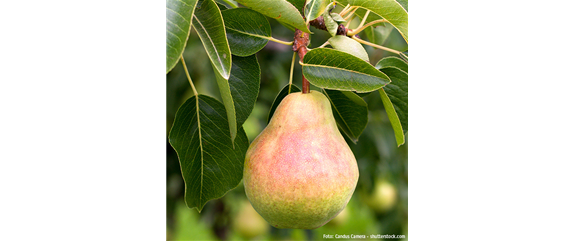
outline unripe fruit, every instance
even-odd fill
[[[345,208],[355,189],[359,174],[355,157],[339,131],[332,113],[329,100],[322,94],[315,91],[305,94],[293,93],[285,97],[277,108],[269,124],[251,144],[246,155],[244,170],[244,181],[246,194],[256,211],[275,228],[284,228],[314,229],[324,225]]]
[[[390,183],[385,181],[377,181],[373,192],[366,202],[368,206],[377,212],[382,213],[388,211],[393,208],[396,203],[397,199],[397,191],[394,186]]]

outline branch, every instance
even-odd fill
[[[318,29],[319,29],[323,30],[328,31],[324,22],[324,20],[323,16],[320,16],[314,20],[310,21],[309,24],[314,27]]]
[[[319,16],[318,18],[309,22],[311,26],[321,30],[328,31],[325,24],[323,16]],[[348,31],[348,29],[342,24],[340,24],[337,30],[336,36],[337,35],[347,35]]]
[[[293,51],[298,53],[300,61],[302,62],[306,53],[307,53],[307,47],[309,44],[309,34],[307,33],[302,32],[301,30],[297,29],[295,32],[293,47]],[[302,94],[309,93],[310,89],[309,83],[306,79],[304,75],[302,77]]]

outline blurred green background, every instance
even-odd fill
[[[188,209],[184,203],[184,185],[176,153],[167,141],[167,135],[179,106],[193,94],[180,62],[166,77],[167,100],[167,126],[166,137],[167,159],[166,168],[167,198],[167,240],[323,240],[323,234],[369,235],[373,234],[406,235],[407,239],[408,219],[408,164],[407,157],[408,141],[397,149],[393,131],[385,112],[379,95],[376,91],[364,96],[369,108],[369,123],[356,144],[346,139],[354,153],[358,163],[360,175],[356,190],[347,207],[340,215],[324,226],[314,230],[302,230],[276,229],[267,224],[252,208],[246,198],[242,184],[228,193],[221,199],[209,201],[200,214],[196,209]],[[291,47],[269,41],[266,47],[256,54],[261,68],[261,82],[259,95],[255,107],[244,125],[248,137],[251,142],[265,127],[269,109],[275,97],[288,82],[292,53]],[[221,101],[211,64],[196,33],[192,30],[186,48],[183,54],[192,79],[199,93],[211,96]],[[269,19],[273,37],[287,41],[293,41],[293,32],[283,26],[273,19]],[[394,28],[384,45],[404,52],[408,47],[398,32]],[[312,34],[310,48],[318,47],[328,39],[328,33],[311,27]],[[377,63],[381,58],[392,55],[384,51],[365,46],[373,65]],[[301,65],[295,64],[293,83],[301,88]],[[358,25],[359,21],[355,19],[350,28]],[[360,38],[368,39],[362,32]]]

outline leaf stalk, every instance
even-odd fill
[[[370,10],[367,10],[367,11],[364,16],[361,22],[357,28],[361,28],[364,24],[370,12]]]
[[[401,55],[401,52],[397,50],[392,49],[382,46],[366,41],[358,38],[354,36],[350,37],[360,43],[367,45],[393,53],[398,54],[396,55]]]
[[[293,45],[293,41],[290,42],[284,41],[277,39],[276,39],[272,37],[268,37],[265,39],[267,39],[274,42],[290,46]]]
[[[183,55],[180,57],[183,67],[184,67],[184,71],[191,86],[194,94],[196,96],[198,96],[198,93],[194,85],[190,76],[187,68],[185,62]]]
[[[293,76],[294,67],[296,55],[296,54],[294,51],[291,64],[289,80],[289,93],[291,92],[291,88]]]
[[[388,24],[388,21],[384,19],[380,19],[378,20],[377,20],[370,22],[367,24],[354,30],[349,31],[347,34],[348,36],[352,36],[357,34],[359,33],[368,27],[378,23],[387,22]]]

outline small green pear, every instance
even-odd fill
[[[368,198],[366,202],[369,207],[377,212],[382,213],[386,212],[393,208],[396,203],[397,199],[397,191],[393,184],[379,179],[376,183],[372,194]]]
[[[359,173],[355,157],[339,131],[331,110],[330,101],[321,93],[313,91],[305,94],[299,92],[290,94],[283,99],[277,108],[269,124],[251,144],[246,155],[244,170],[244,182],[246,195],[257,212],[274,227],[281,228],[314,229],[322,226],[336,216],[345,208],[355,189],[359,177]]]

